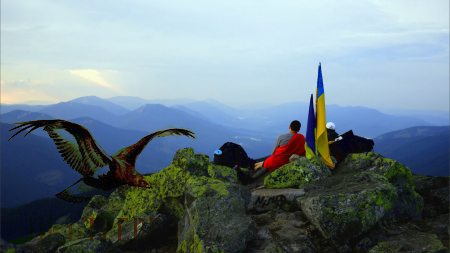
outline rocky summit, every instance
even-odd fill
[[[80,220],[72,224],[55,224],[42,238],[38,237],[18,247],[2,241],[3,252],[27,252],[31,253],[54,252],[62,253],[81,252],[119,252],[128,253],[149,252],[203,252],[207,253],[224,252],[266,252],[372,252],[449,252],[449,177],[433,177],[413,175],[407,167],[396,161],[372,152],[350,155],[335,169],[330,171],[320,159],[301,157],[267,175],[252,185],[243,186],[238,182],[236,171],[230,168],[215,165],[209,161],[209,157],[203,154],[195,154],[193,148],[185,148],[177,151],[171,164],[160,172],[144,177],[154,189],[147,189],[125,185],[120,187],[107,199],[99,195],[94,197],[86,207]]]

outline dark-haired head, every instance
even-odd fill
[[[290,129],[295,132],[299,132],[299,131],[301,127],[301,123],[297,120],[293,120],[295,121],[292,121],[290,125]]]

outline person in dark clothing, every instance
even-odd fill
[[[332,142],[334,142],[339,136],[335,130],[335,124],[333,122],[329,122],[326,124],[328,139],[329,143]]]

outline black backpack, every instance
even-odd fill
[[[227,142],[221,146],[220,149],[222,152],[222,154],[214,154],[214,160],[215,164],[229,167],[233,168],[237,165],[241,168],[253,168],[255,163],[254,159],[249,158],[247,154],[243,148],[238,144],[231,142]]]
[[[352,130],[351,130],[341,135],[343,138],[343,140],[347,140],[346,151],[349,153],[356,153],[369,152],[373,150],[374,145],[374,141],[363,137],[357,136],[353,134]]]
[[[374,141],[363,137],[357,136],[351,130],[341,135],[342,140],[336,141],[329,145],[330,153],[333,156],[339,161],[343,161],[348,154],[353,153],[358,153],[369,152],[373,150],[374,145]]]

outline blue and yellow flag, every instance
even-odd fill
[[[323,83],[321,68],[321,64],[319,62],[318,73],[317,85],[316,96],[316,116],[317,120],[316,127],[316,136],[317,150],[325,164],[334,169],[334,165],[331,159],[329,151],[327,131],[326,128],[326,118],[325,101],[325,97]]]
[[[305,144],[306,156],[307,158],[311,158],[316,155],[315,131],[316,125],[316,121],[313,102],[313,95],[311,94],[309,111],[308,118],[306,134],[306,140]]]

